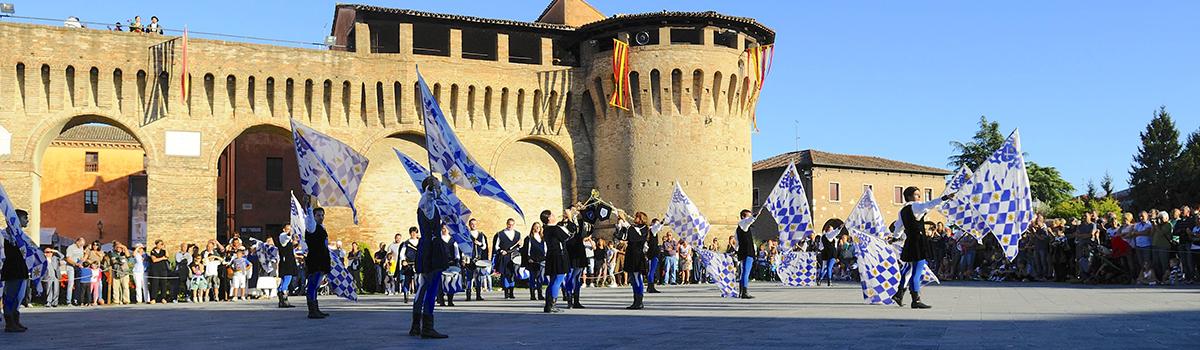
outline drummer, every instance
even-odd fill
[[[505,299],[515,299],[514,291],[515,285],[515,276],[517,271],[517,267],[521,266],[520,262],[516,261],[516,255],[519,253],[523,238],[521,233],[515,229],[515,220],[509,217],[506,222],[506,228],[496,233],[494,237],[494,269],[500,273]]]
[[[408,303],[408,296],[410,291],[416,291],[415,276],[415,268],[418,257],[417,245],[419,242],[420,234],[418,228],[414,226],[409,228],[409,239],[401,243],[398,259],[400,260],[399,284],[405,303]]]
[[[464,285],[466,296],[466,301],[471,301],[471,290],[474,289],[476,299],[480,301],[484,300],[481,293],[483,285],[483,281],[489,277],[491,266],[489,261],[490,253],[490,248],[486,235],[481,231],[477,229],[477,220],[473,218],[468,221],[469,230],[471,237],[471,243],[469,246],[469,252],[463,253],[470,258],[464,266]]]
[[[442,224],[441,238],[443,242],[443,247],[448,258],[448,267],[443,277],[443,281],[447,280],[445,274],[459,274],[461,277],[461,266],[463,259],[462,252],[458,245],[454,243],[453,239],[450,233],[448,226]],[[439,306],[455,306],[453,299],[456,291],[445,288],[442,289],[437,299]]]
[[[521,248],[522,266],[529,271],[529,275],[528,282],[530,294],[530,300],[534,301],[539,300],[545,300],[542,289],[543,285],[543,268],[545,264],[546,254],[546,246],[542,236],[543,230],[543,225],[539,222],[535,222],[531,227],[530,232]]]

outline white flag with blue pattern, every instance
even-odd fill
[[[290,214],[289,221],[293,237],[299,237],[299,242],[295,242],[295,247],[297,247],[297,253],[307,253],[308,248],[304,238],[307,231],[307,224],[308,220],[306,213],[301,205],[292,192],[291,197]]]
[[[990,232],[997,238],[1008,260],[1012,261],[1018,253],[1019,236],[1028,228],[1034,217],[1032,196],[1029,186],[1029,180],[1021,149],[1019,131],[1014,131],[1000,148],[996,151],[973,174],[970,192],[970,201],[985,232]]]
[[[327,278],[330,285],[330,289],[333,294],[352,301],[358,300],[353,278],[349,271],[347,270],[343,261],[343,257],[336,253],[339,250],[330,250],[331,263],[331,270]]]
[[[424,126],[426,134],[426,146],[428,150],[430,167],[433,172],[441,174],[451,179],[454,184],[472,189],[478,195],[495,199],[514,209],[519,215],[524,216],[523,212],[517,203],[504,189],[499,182],[471,157],[448,124],[436,100],[418,71],[418,81],[421,95]]]
[[[864,300],[870,304],[879,304],[890,305],[894,303],[892,297],[898,292],[901,276],[901,265],[898,252],[893,246],[886,243],[883,238],[864,232],[851,229],[851,234],[856,240],[855,246],[856,250],[858,267]]]
[[[301,185],[306,193],[317,198],[317,203],[324,207],[348,207],[352,210],[354,223],[358,224],[357,209],[354,203],[359,185],[368,165],[368,159],[344,143],[301,124],[294,119],[291,121]]]
[[[978,240],[982,240],[984,233],[983,223],[971,202],[973,185],[972,181],[973,173],[970,169],[965,167],[960,169],[948,183],[944,194],[955,193],[957,197],[943,202],[937,209],[947,218],[947,224],[959,232],[973,236]]]
[[[699,250],[702,261],[709,276],[716,284],[722,293],[722,297],[731,298],[739,298],[738,290],[735,286],[739,279],[737,272],[737,263],[735,258],[729,255],[715,252],[703,248]]]
[[[819,259],[816,252],[794,251],[781,252],[782,258],[778,270],[779,277],[784,285],[799,287],[800,286],[808,287],[817,285],[817,278],[818,268],[817,263]]]
[[[862,196],[847,218],[846,223],[846,228],[852,232],[855,231],[868,234],[875,237],[883,237],[889,233],[884,219],[878,205],[873,196],[873,192],[870,188],[866,188]]]
[[[704,216],[700,213],[698,208],[683,191],[677,181],[675,188],[668,206],[664,220],[669,225],[679,238],[686,240],[691,245],[697,247],[702,247],[706,236],[711,227]]]
[[[16,211],[16,207],[12,204],[11,199],[2,185],[0,185],[0,210],[4,215],[7,225],[0,240],[0,251],[2,251],[3,243],[6,241],[16,246],[22,253],[35,290],[41,291],[41,280],[46,264],[46,259],[43,252],[39,248],[24,231]],[[4,255],[0,252],[0,267],[3,267]]]
[[[778,223],[779,243],[780,251],[791,251],[800,241],[813,234],[812,221],[812,215],[805,190],[794,163],[791,162],[764,203],[764,207]]]
[[[469,245],[472,241],[467,224],[472,213],[448,186],[442,186],[442,196],[434,201],[435,206],[441,215],[445,224],[449,227],[452,236],[456,243]],[[423,166],[397,149],[393,149],[397,156],[408,173],[418,191],[421,191],[421,182],[431,174]]]

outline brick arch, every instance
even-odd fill
[[[205,152],[202,152],[202,157],[206,158],[204,164],[212,165],[209,169],[210,175],[217,176],[217,170],[216,163],[219,161],[221,153],[236,139],[240,136],[252,133],[263,132],[283,136],[290,139],[292,135],[289,122],[281,119],[279,120],[261,121],[252,123],[236,124],[230,126],[215,136],[217,141]]]
[[[153,161],[160,157],[155,143],[151,141],[150,135],[145,133],[139,128],[133,128],[128,125],[137,125],[138,121],[131,118],[122,118],[95,111],[86,113],[70,112],[63,113],[51,118],[44,119],[31,135],[41,135],[30,138],[30,142],[26,147],[25,153],[33,169],[41,169],[41,158],[49,144],[63,131],[76,126],[91,123],[99,123],[117,127],[133,137],[140,143],[147,156],[148,160]]]
[[[547,209],[557,212],[575,200],[575,180],[573,158],[558,142],[548,138],[533,136],[510,139],[500,145],[487,166],[492,175],[498,179],[508,192],[524,210],[527,222],[537,221],[536,215],[541,211]],[[493,222],[513,212],[503,204],[490,199],[477,205],[479,209],[471,208],[475,212],[490,216]]]
[[[428,169],[427,158],[424,146],[424,133],[416,129],[387,132],[376,138],[367,145],[362,153],[369,159],[369,165],[364,175],[356,201],[359,211],[359,225],[351,230],[349,240],[370,241],[390,241],[392,235],[405,230],[415,224],[416,204],[420,196],[392,148],[398,149]]]

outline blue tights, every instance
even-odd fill
[[[3,291],[3,310],[6,315],[15,315],[19,314],[18,310],[24,297],[28,280],[13,280],[11,281],[5,281]]]
[[[831,280],[832,278],[832,271],[835,264],[837,260],[831,258],[826,261],[824,266],[822,268],[820,276],[818,276],[818,279],[822,279]]]
[[[649,272],[646,278],[646,282],[652,286],[655,282],[655,278],[657,274],[660,261],[659,257],[655,257],[649,260]]]
[[[900,287],[903,288],[910,285],[911,290],[915,293],[919,293],[922,285],[923,273],[927,264],[926,260],[922,259],[915,262],[906,264],[904,268],[902,268],[901,275],[901,282]]]
[[[321,281],[323,277],[323,273],[319,272],[315,272],[308,274],[306,281],[306,296],[309,301],[317,301],[317,294]]]
[[[551,300],[555,299],[558,297],[560,289],[562,288],[566,274],[555,274],[551,280],[547,288],[547,294],[546,299]]]
[[[421,313],[425,315],[432,315],[434,311],[434,307],[437,295],[439,294],[443,270],[438,270],[423,274],[414,297],[413,310],[414,314]]]
[[[281,280],[278,288],[278,292],[282,293],[286,293],[290,287],[293,277],[292,275],[285,275],[281,277]]]
[[[643,273],[629,273],[630,284],[632,288],[635,295],[644,295],[644,290]]]
[[[583,283],[582,279],[584,272],[585,268],[572,268],[569,273],[566,277],[565,283],[565,287],[567,292],[573,295],[577,295],[580,291],[582,287]]]
[[[754,257],[746,257],[744,260],[742,265],[741,278],[740,280],[743,287],[747,287],[750,281],[750,277],[753,266],[754,261]]]

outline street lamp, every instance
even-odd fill
[[[102,220],[98,220],[97,225],[97,227],[99,235],[98,240],[103,240],[103,224]]]

